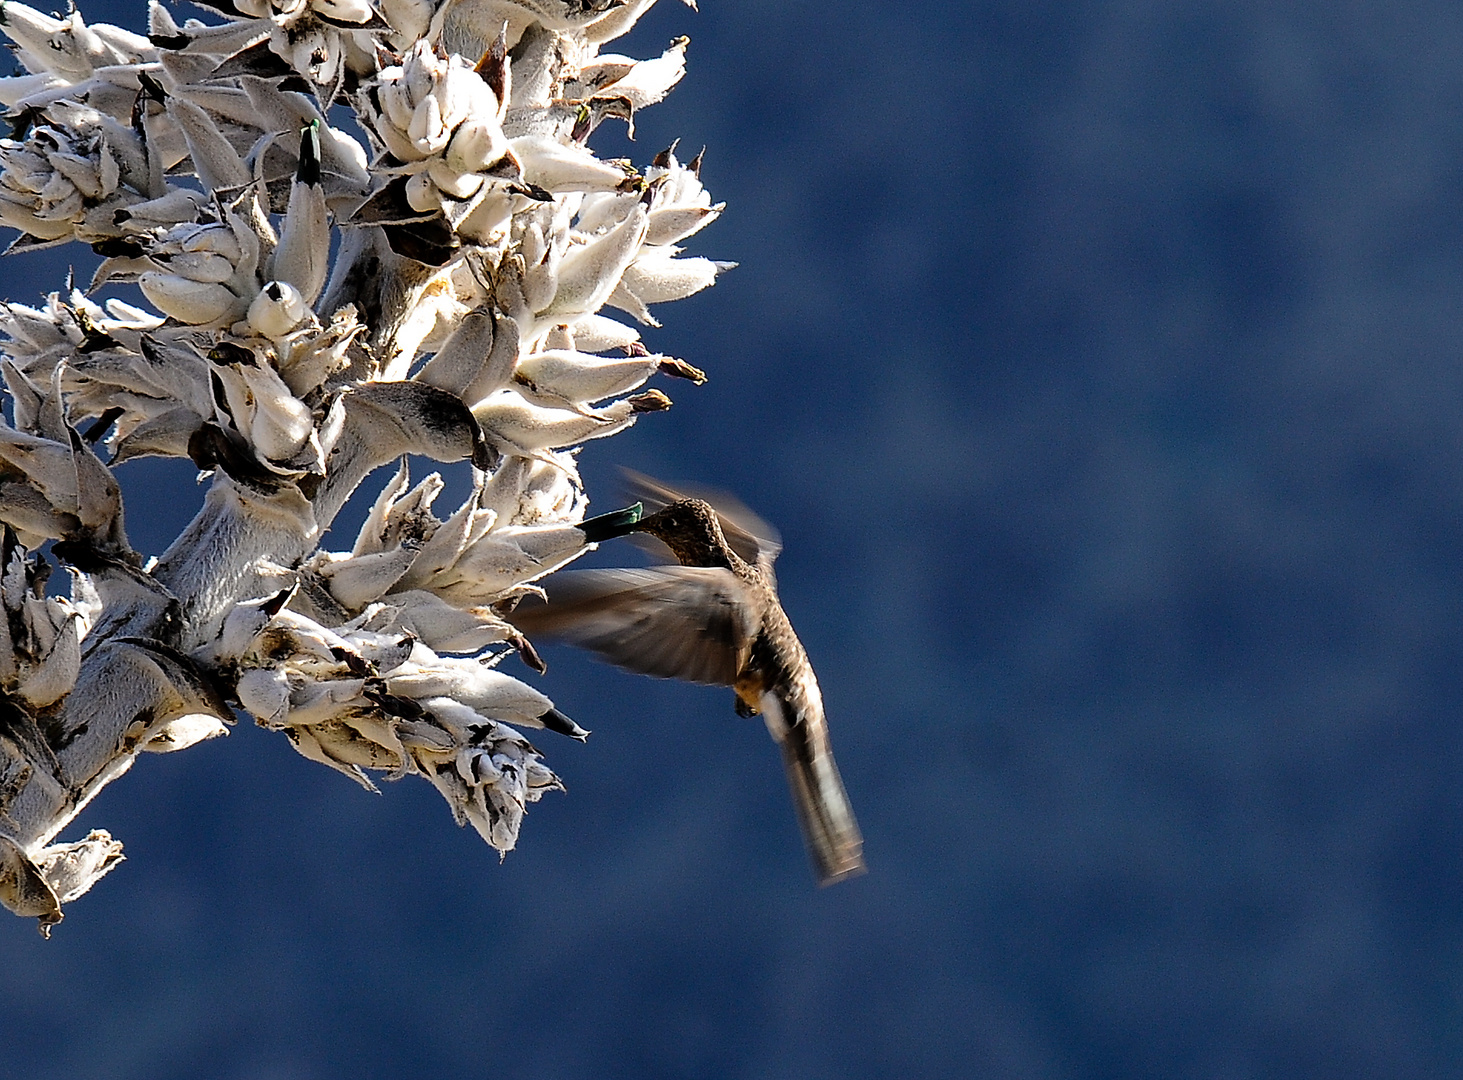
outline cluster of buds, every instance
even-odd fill
[[[136,96],[138,67],[157,60],[157,51],[148,38],[110,24],[86,24],[80,12],[72,10],[66,18],[49,15],[21,3],[7,2],[4,7],[3,28],[16,45],[18,57],[28,74],[4,80],[0,85],[0,101],[10,108],[35,109],[62,97],[90,101],[96,108],[116,107]]]
[[[400,627],[396,612],[379,605],[333,630],[285,606],[292,589],[274,597],[240,606],[229,615],[216,642],[200,653],[200,661],[215,670],[233,673],[235,697],[263,726],[283,731],[300,754],[344,773],[369,790],[377,789],[365,770],[386,771],[390,777],[423,775],[443,794],[460,824],[471,824],[502,854],[513,848],[525,807],[546,792],[562,786],[527,739],[506,724],[550,729],[581,739],[588,734],[555,709],[547,697],[480,660],[440,656]]]
[[[182,223],[166,231],[146,248],[146,259],[156,268],[143,271],[136,278],[145,297],[158,311],[182,324],[205,327],[231,324],[246,314],[258,289],[256,274],[259,252],[257,236],[234,214],[228,221],[216,223]]]
[[[64,418],[64,394],[57,369],[48,384],[39,387],[11,363],[4,363],[4,376],[11,396],[16,427],[0,420],[0,519],[13,531],[24,548],[33,550],[47,540],[80,541],[109,552],[127,548],[122,526],[120,489],[112,473]]]
[[[352,42],[350,31],[361,30],[374,23],[380,29],[380,23],[371,6],[363,0],[240,0],[234,5],[241,14],[269,23],[268,48],[294,70],[320,86],[332,86],[343,72],[344,55]]]
[[[37,112],[25,140],[0,139],[0,222],[19,230],[31,245],[75,238],[93,245],[131,235],[143,229],[156,214],[194,213],[202,199],[175,196],[168,205],[153,205],[153,174],[143,145],[135,133],[92,107],[62,99]]]
[[[222,22],[178,21],[153,2],[147,37],[6,3],[3,23],[31,74],[0,81],[0,98],[23,123],[0,147],[0,220],[21,231],[21,247],[81,239],[105,257],[87,289],[69,288],[35,304],[0,304],[1,362],[12,421],[0,424],[0,595],[8,620],[0,650],[0,708],[22,717],[0,732],[0,901],[47,924],[120,856],[110,836],[56,845],[56,834],[142,751],[176,749],[223,732],[233,706],[286,735],[298,751],[375,790],[371,773],[424,777],[500,853],[515,846],[525,807],[561,785],[519,728],[586,737],[540,690],[498,668],[510,655],[542,675],[538,652],[504,616],[549,575],[622,528],[633,509],[588,519],[577,449],[672,404],[651,379],[705,380],[696,367],[641,343],[654,305],[698,292],[728,265],[684,254],[682,244],[722,212],[700,183],[701,157],[684,166],[669,149],[642,166],[598,158],[587,143],[598,124],[658,103],[685,73],[685,38],[649,61],[599,53],[601,45],[629,29],[654,0],[224,0]],[[114,468],[148,454],[191,459],[210,483],[203,510],[166,553],[149,562],[127,544]],[[349,551],[323,550],[320,537],[371,472],[396,464]],[[471,491],[451,513],[434,510],[447,482],[435,471],[413,485],[405,459],[414,455],[471,469]],[[72,598],[45,597],[36,549],[48,541],[72,574]],[[145,307],[102,292],[135,284]],[[358,124],[331,123],[348,105]]]
[[[3,561],[3,571],[0,575],[0,603],[5,617],[0,620],[0,686],[8,699],[17,700],[32,710],[45,709],[73,690],[79,672],[82,639],[90,628],[89,604],[44,594],[51,565],[40,557],[27,557],[14,531],[6,527],[0,535],[0,557]]]
[[[378,617],[386,604],[403,626],[432,648],[448,652],[474,652],[504,640],[519,648],[530,667],[542,668],[530,645],[499,613],[534,588],[533,583],[586,552],[593,543],[596,530],[623,511],[587,522],[582,519],[586,501],[573,476],[571,458],[552,454],[538,461],[515,456],[505,458],[493,473],[475,472],[475,490],[445,522],[433,515],[431,506],[445,484],[436,472],[409,490],[405,463],[376,501],[350,553],[319,552],[301,567],[318,611],[341,619],[375,604]]]
[[[502,126],[507,100],[502,81],[497,92],[462,56],[440,56],[429,42],[420,41],[409,50],[401,64],[383,69],[373,98],[381,106],[372,126],[388,152],[400,165],[389,167],[405,178],[399,191],[414,212],[429,214],[441,211],[460,234],[487,241],[512,213],[508,181],[519,179],[522,171],[510,157]]]

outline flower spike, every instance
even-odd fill
[[[224,733],[237,706],[313,760],[375,792],[377,775],[422,777],[499,853],[515,847],[527,808],[562,784],[523,730],[544,730],[582,742],[589,733],[533,684],[545,665],[513,610],[552,593],[558,570],[645,520],[640,503],[592,517],[576,454],[670,405],[662,379],[705,380],[702,371],[640,340],[652,306],[705,288],[726,265],[682,251],[723,209],[671,149],[637,165],[595,153],[595,129],[610,116],[632,123],[684,77],[686,38],[646,61],[601,51],[653,5],[643,0],[217,0],[212,19],[180,21],[150,1],[146,36],[4,0],[0,23],[25,71],[0,83],[15,129],[0,145],[0,223],[17,231],[16,250],[81,241],[103,258],[86,293],[67,284],[32,303],[0,303],[0,374],[9,399],[0,434],[0,903],[46,927],[120,860],[120,845],[100,830],[68,844],[56,840],[93,796],[144,752],[174,751]],[[189,458],[208,482],[203,510],[155,560],[129,546],[115,470],[145,455]],[[328,532],[358,490],[371,505],[348,551],[330,550]],[[460,504],[441,508],[451,467],[470,480]],[[405,461],[426,457],[444,466],[413,483]],[[45,584],[55,563],[70,571],[68,596]],[[143,300],[114,295],[135,284]]]

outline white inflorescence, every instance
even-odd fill
[[[73,844],[53,842],[89,799],[144,751],[172,751],[224,732],[235,707],[286,735],[299,752],[375,789],[370,773],[423,776],[500,853],[514,848],[525,806],[561,784],[518,727],[585,737],[541,692],[496,668],[509,651],[540,668],[534,649],[504,617],[516,600],[588,548],[575,447],[671,405],[651,377],[704,378],[693,366],[643,347],[636,325],[656,326],[650,307],[706,288],[726,265],[682,254],[684,241],[720,214],[691,164],[667,150],[641,166],[598,158],[587,143],[597,124],[660,102],[685,72],[685,38],[648,61],[600,52],[654,3],[650,0],[223,0],[219,20],[180,22],[154,1],[147,36],[4,2],[0,18],[25,72],[0,81],[13,132],[0,142],[0,221],[18,231],[17,249],[80,240],[104,257],[90,285],[0,307],[8,417],[0,422],[0,903],[47,925],[120,859],[120,845],[100,830]],[[113,466],[146,455],[189,457],[212,479],[204,510],[161,558],[147,564],[128,546]],[[319,538],[362,479],[396,461],[350,551],[321,550]],[[474,486],[462,506],[439,513],[440,475],[410,481],[407,457],[471,462]],[[51,560],[70,571],[70,599],[46,594]],[[104,294],[123,282],[139,287],[145,308]]]

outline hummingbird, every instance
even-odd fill
[[[825,885],[865,872],[862,838],[833,755],[820,690],[811,664],[779,600],[772,564],[781,546],[772,529],[732,500],[689,497],[648,478],[631,475],[644,503],[656,509],[643,516],[625,514],[592,530],[595,541],[633,534],[649,535],[668,547],[679,564],[637,569],[601,569],[561,572],[551,578],[547,603],[527,601],[508,617],[522,631],[589,649],[622,668],[649,675],[734,688],[737,712],[746,718],[760,714],[781,752],[798,819],[820,883]]]

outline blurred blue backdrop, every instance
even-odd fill
[[[732,489],[783,529],[782,595],[821,675],[842,769],[866,833],[869,876],[822,892],[813,886],[774,752],[761,725],[734,716],[729,693],[655,683],[555,650],[545,688],[595,735],[587,745],[540,741],[570,789],[536,805],[503,865],[415,779],[372,797],[253,727],[180,755],[144,760],[79,821],[124,839],[129,858],[43,943],[28,920],[0,919],[0,1071],[13,1077],[283,1080],[419,1076],[598,1078],[1407,1078],[1463,1076],[1463,225],[1463,10],[1453,3],[1109,2],[836,3],[707,0],[699,14],[666,0],[617,51],[650,56],[681,32],[692,36],[689,78],[636,123],[641,164],[674,138],[708,148],[703,180],[730,208],[692,250],[741,264],[708,293],[664,308],[647,341],[707,369],[710,383],[583,457],[591,490],[610,506],[616,464]],[[128,528],[139,548],[160,551],[190,513],[155,478],[194,492],[191,468],[134,467]],[[0,263],[6,295],[35,297],[44,255]],[[85,13],[140,26],[133,4]]]

